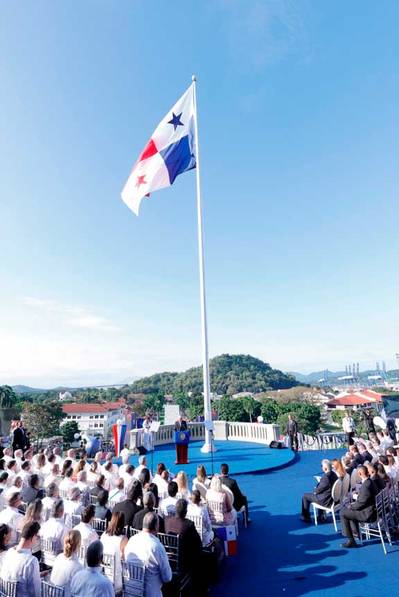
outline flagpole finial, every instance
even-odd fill
[[[192,75],[192,81],[195,82],[197,80],[196,75]]]

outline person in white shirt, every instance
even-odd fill
[[[45,540],[50,540],[56,543],[60,546],[62,546],[64,542],[64,539],[68,532],[68,528],[66,526],[64,522],[64,505],[62,500],[58,500],[54,507],[52,515],[42,526],[40,532],[40,537]]]
[[[119,478],[116,483],[116,485],[114,489],[110,490],[108,498],[108,502],[111,503],[116,503],[121,501],[124,500],[126,495],[124,489],[124,480],[123,478]]]
[[[53,467],[56,463],[55,455],[54,454],[50,454],[47,458],[45,465],[43,467],[42,472],[45,480],[47,476],[49,476],[52,471]]]
[[[31,466],[30,461],[26,460],[22,462],[21,467],[19,474],[22,480],[23,486],[26,487],[29,485],[29,479],[31,475]]]
[[[71,490],[70,499],[64,499],[65,526],[71,529],[73,525],[72,522],[72,517],[75,515],[81,515],[83,508],[83,506],[80,500],[81,498],[81,493],[80,488],[76,487]]]
[[[129,459],[130,455],[130,451],[127,443],[125,443],[123,448],[120,453],[120,457],[121,457],[123,463],[127,463]]]
[[[169,516],[173,516],[176,510],[175,508],[177,500],[178,485],[175,481],[171,481],[168,485],[168,497],[162,500],[160,507],[160,515],[165,518]]]
[[[207,507],[205,504],[201,504],[201,495],[199,490],[193,490],[191,497],[191,502],[188,503],[187,514],[187,518],[192,520],[191,516],[201,518],[202,524],[202,534],[201,538],[203,547],[207,546],[213,541],[214,537],[214,533],[212,529],[212,525]],[[200,531],[197,529],[198,533]]]
[[[347,435],[348,447],[349,447],[354,444],[355,427],[355,423],[353,418],[350,416],[349,412],[346,412],[345,417],[343,417],[342,422],[342,426],[343,430]]]
[[[2,459],[3,459],[6,467],[9,462],[9,461],[13,460],[13,452],[12,448],[5,448],[4,451]]]
[[[61,455],[61,448],[57,446],[57,447],[54,448],[53,452],[55,456],[55,462],[60,468],[61,469],[63,463],[63,459]]]
[[[108,470],[115,476],[118,476],[119,469],[118,465],[114,465],[113,462],[113,454],[108,452],[105,458],[105,461],[102,467],[103,471]],[[106,469],[108,463],[111,463],[111,467]]]
[[[81,537],[79,531],[72,530],[69,531],[64,540],[64,547],[63,552],[56,557],[51,571],[50,582],[56,586],[64,588],[64,597],[71,597],[71,582],[76,573],[83,569],[83,567],[78,558],[79,549],[81,544]]]
[[[50,517],[56,503],[59,499],[59,494],[58,485],[53,482],[47,487],[46,492],[46,496],[42,499],[43,509],[43,519],[46,520]]]
[[[15,493],[8,497],[7,502],[7,507],[0,512],[0,524],[7,524],[11,529],[11,543],[16,543],[17,539],[17,530],[19,527],[19,523],[23,516],[18,510],[18,508],[21,504],[20,493]]]
[[[72,488],[76,486],[76,483],[72,480],[72,476],[73,472],[72,468],[70,468],[65,471],[65,475],[59,485],[59,490],[62,492],[69,492]]]
[[[133,465],[129,464],[126,468],[125,472],[122,476],[122,477],[124,481],[124,488],[126,494],[129,489],[129,488],[135,479],[134,475],[135,469]]]
[[[14,454],[14,458],[16,462],[17,466],[16,468],[18,473],[20,471],[23,463],[23,450],[19,449],[17,449]]]
[[[122,590],[122,559],[124,556],[124,550],[128,540],[124,533],[124,516],[123,512],[114,512],[108,526],[106,531],[102,534],[101,539],[104,549],[104,553],[115,557],[114,578],[114,582],[115,592],[118,593]]]
[[[13,484],[12,486],[7,488],[5,492],[5,499],[7,499],[8,495],[12,495],[12,494],[17,492],[21,492],[22,486],[23,486],[22,481],[22,480],[19,475],[16,475],[13,480]]]
[[[190,498],[191,494],[188,488],[188,482],[187,477],[184,471],[179,471],[177,475],[175,480],[178,486],[178,492],[176,497],[179,499],[185,499],[188,501]]]
[[[122,463],[119,467],[119,476],[122,476],[126,471],[126,469],[129,465],[129,451],[127,451],[127,454],[122,455],[122,452],[125,452],[125,450],[122,450],[121,453]]]
[[[88,566],[74,575],[71,582],[71,594],[75,597],[115,597],[115,591],[111,582],[107,577],[103,575],[101,565],[104,551],[102,544],[98,539],[88,546],[86,558]]]
[[[139,465],[135,468],[134,475],[135,479],[139,479],[141,473],[143,469],[148,469],[147,464],[147,459],[145,455],[141,455],[138,459]],[[152,482],[152,476],[151,471],[149,471],[150,475],[150,482]]]
[[[37,540],[40,526],[37,522],[33,522],[24,526],[22,530],[21,539],[17,547],[9,549],[4,558],[0,576],[3,581],[18,581],[18,586],[17,593],[18,597],[41,597],[41,586],[39,565],[39,561],[31,552],[32,546]]]
[[[79,531],[81,535],[82,546],[86,547],[99,538],[96,532],[92,527],[90,523],[94,517],[95,513],[95,508],[92,504],[83,510],[81,514],[81,522],[72,529]]]
[[[88,485],[93,488],[96,484],[101,472],[100,467],[100,466],[97,461],[93,461],[87,474],[87,479]]]
[[[115,474],[114,470],[114,466],[112,462],[108,461],[103,467],[103,475],[105,479],[105,487],[108,491],[114,487],[117,479],[118,478],[117,474]]]
[[[10,488],[12,486],[17,473],[16,468],[16,461],[12,459],[7,464],[6,471],[7,469],[8,477],[7,483]]]
[[[53,464],[53,465],[50,472],[45,478],[43,486],[45,489],[51,484],[56,482],[57,486],[60,481],[60,472],[59,465],[57,464]]]
[[[161,589],[163,584],[171,581],[172,577],[172,573],[166,552],[164,547],[156,536],[158,529],[158,517],[154,512],[148,512],[143,519],[143,530],[139,533],[132,536],[129,540],[125,550],[125,560],[128,562],[138,562],[145,566],[145,597],[162,597]]]

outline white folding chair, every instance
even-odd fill
[[[106,520],[98,518],[93,518],[91,522],[91,524],[92,528],[96,531],[99,536],[101,536],[106,530],[108,523]]]
[[[0,597],[18,597],[18,581],[5,581],[1,579],[0,580]]]
[[[102,563],[103,573],[113,584],[114,586],[115,582],[115,555],[113,554],[108,554],[104,553],[103,555],[103,559]]]
[[[336,532],[338,531],[335,513],[340,509],[342,504],[341,500],[342,490],[342,479],[337,479],[334,483],[331,492],[332,505],[328,506],[323,506],[315,502],[312,502],[314,521],[316,526],[318,525],[317,516],[317,510],[321,510],[327,514],[331,514],[333,518],[334,527]]]
[[[384,492],[387,490],[383,489],[376,497],[376,506],[377,518],[375,522],[370,522],[360,523],[359,526],[360,539],[363,540],[361,535],[365,535],[367,540],[372,537],[376,537],[380,539],[385,556],[387,552],[384,539],[384,532],[390,545],[392,545],[391,538],[384,510]]]
[[[60,587],[52,584],[43,580],[41,582],[41,597],[64,597],[65,595],[65,591],[64,587]]]
[[[42,557],[41,559],[44,564],[52,567],[54,563],[55,558],[62,552],[62,547],[59,541],[54,540],[50,539],[45,539],[41,538],[41,545]]]
[[[211,521],[213,525],[219,525],[223,524],[224,520],[224,516],[225,510],[223,502],[208,500],[207,505]]]
[[[201,516],[199,515],[187,514],[186,517],[187,519],[192,521],[193,522],[198,533],[202,541],[203,531],[203,521]]]
[[[129,556],[127,561],[122,563],[123,597],[143,597],[144,593],[145,579],[145,568],[143,564],[137,560],[132,561]]]

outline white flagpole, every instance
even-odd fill
[[[196,144],[196,183],[197,205],[198,229],[198,241],[199,263],[201,316],[202,348],[203,374],[204,415],[205,422],[212,422],[210,394],[209,363],[208,346],[207,318],[206,309],[205,278],[204,265],[204,253],[202,219],[201,187],[200,180],[200,158],[199,145],[197,104],[196,93],[196,76],[192,75],[193,84],[194,112],[194,120]],[[212,451],[212,447],[211,432],[205,428],[205,442],[200,451],[207,453]]]

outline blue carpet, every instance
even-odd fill
[[[300,502],[302,493],[311,490],[314,485],[313,475],[319,473],[321,458],[333,458],[341,453],[328,450],[323,452],[305,452],[300,454],[293,465],[271,473],[242,475],[238,480],[240,486],[250,500],[250,513],[253,523],[248,529],[240,529],[238,555],[227,559],[223,566],[221,582],[211,590],[211,597],[222,597],[278,595],[323,597],[327,596],[354,597],[375,596],[390,587],[396,593],[398,545],[388,546],[388,555],[384,556],[380,541],[366,542],[360,549],[348,550],[340,547],[343,538],[330,523],[318,526],[304,524],[300,520]]]
[[[237,474],[275,469],[289,464],[294,458],[292,451],[287,449],[271,449],[264,445],[250,442],[226,441],[215,441],[216,451],[213,455],[214,472],[219,472],[221,463],[225,462],[229,464],[231,474]],[[200,450],[204,442],[190,442],[189,451],[189,465],[175,465],[175,446],[170,444],[157,447],[152,457],[151,453],[147,454],[147,465],[151,468],[152,458],[154,467],[160,462],[164,463],[167,469],[175,473],[183,469],[189,477],[194,477],[198,464],[203,464],[210,475],[212,471],[212,454],[202,454]],[[135,456],[129,460],[136,466],[139,459]]]

